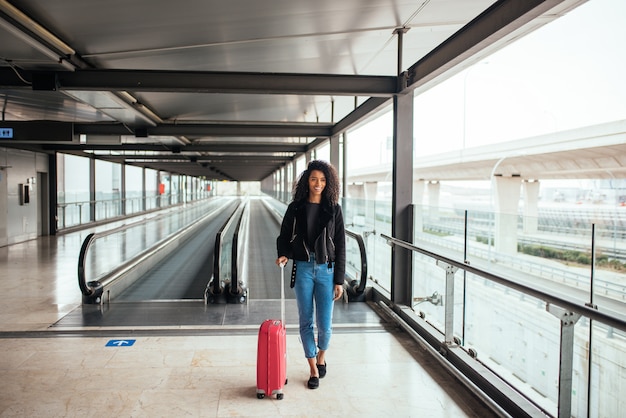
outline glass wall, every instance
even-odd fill
[[[143,176],[144,168],[128,165],[124,166],[125,172],[125,198],[124,202],[125,212],[127,215],[143,211]]]
[[[159,205],[159,186],[158,171],[151,169],[145,169],[145,185],[144,183],[146,197],[145,204],[146,205],[145,209],[147,210],[156,209]]]
[[[121,169],[121,165],[117,163],[113,163],[101,160],[95,160],[95,220],[109,219],[120,216],[122,212]]]
[[[461,158],[498,144],[602,124],[623,122],[626,113],[625,50],[620,41],[626,38],[626,3],[618,0],[591,0],[458,74],[415,97],[414,132],[415,164],[428,164],[434,155],[457,155]],[[618,314],[626,311],[626,258],[623,243],[626,236],[626,178],[607,165],[608,179],[538,179],[536,202],[532,193],[520,193],[519,203],[511,212],[497,211],[498,196],[491,178],[449,181],[434,179],[414,179],[415,245],[447,255],[536,288],[564,294],[577,303],[596,305],[603,311]],[[477,353],[477,359],[550,414],[557,415],[561,324],[557,315],[540,300],[461,271],[455,273],[453,301],[446,301],[446,271],[427,256],[413,255],[413,308],[441,333],[445,330],[447,302],[454,303],[454,336],[461,344]],[[364,234],[372,278],[390,292],[390,249],[379,233],[391,234],[391,208],[392,116],[390,110],[347,134],[347,198],[343,201],[347,227]],[[572,416],[617,417],[626,406],[622,396],[626,388],[626,335],[582,317],[575,325],[573,352]],[[520,181],[515,185],[523,191],[533,186]]]
[[[57,154],[58,174],[57,183],[58,187],[57,228],[62,229],[102,220],[138,213],[147,210],[153,210],[173,204],[180,204],[194,200],[208,198],[211,194],[208,189],[209,181],[166,173],[134,166],[124,166],[117,163],[66,154]],[[93,180],[91,165],[93,163]]]
[[[58,204],[57,217],[57,225],[59,229],[82,224],[90,221],[91,217],[90,194],[90,161],[86,158],[65,154],[57,154],[57,164],[59,168],[57,180],[58,188],[57,200]]]

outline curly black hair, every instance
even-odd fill
[[[326,179],[326,185],[322,193],[322,199],[333,206],[338,204],[340,195],[340,184],[337,171],[334,166],[327,162],[322,160],[314,160],[309,162],[307,169],[300,174],[297,181],[294,185],[293,192],[293,201],[300,201],[308,198],[308,182],[310,174],[313,170],[318,170],[323,172]]]

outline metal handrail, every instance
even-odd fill
[[[240,277],[238,266],[239,258],[239,250],[238,246],[241,229],[246,211],[247,211],[249,202],[247,201],[243,204],[243,208],[236,225],[231,248],[231,281],[229,289],[229,295],[234,298],[237,298],[237,301],[241,303],[245,301],[245,291],[239,279]]]
[[[361,272],[360,279],[357,285],[350,287],[354,292],[359,295],[363,293],[365,290],[367,283],[368,266],[367,265],[367,255],[363,238],[361,235],[346,229],[345,232],[348,236],[356,240],[358,245],[361,258]]]
[[[621,319],[599,311],[591,307],[566,300],[560,297],[493,274],[489,272],[472,266],[465,262],[458,261],[442,255],[424,249],[402,240],[382,234],[379,235],[390,244],[396,245],[441,261],[473,274],[526,294],[580,314],[589,318],[626,332],[626,321]]]

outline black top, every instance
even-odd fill
[[[312,249],[315,247],[316,233],[316,227],[318,223],[318,220],[320,204],[316,203],[307,202],[306,206],[307,222],[307,240],[306,240],[308,248]]]

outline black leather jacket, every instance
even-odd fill
[[[339,205],[332,206],[325,201],[321,204],[316,233],[315,245],[313,249],[308,248],[306,243],[307,229],[306,200],[290,203],[283,218],[280,234],[277,239],[277,245],[278,257],[282,256],[299,261],[308,261],[311,252],[315,253],[316,262],[320,264],[334,262],[334,284],[343,284],[345,277],[345,232],[342,211]]]

